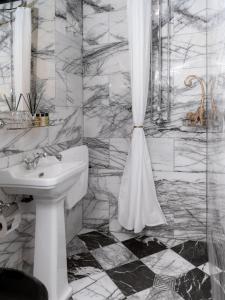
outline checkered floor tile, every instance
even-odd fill
[[[73,300],[101,300],[108,299],[115,300],[124,299],[133,300],[137,299],[144,300],[150,299],[155,300],[198,300],[202,299],[207,300],[212,299],[210,291],[210,279],[206,243],[202,242],[186,241],[186,242],[164,239],[157,239],[144,236],[133,237],[129,235],[125,236],[116,235],[106,232],[90,231],[76,236],[68,247],[68,274],[70,283],[73,289]],[[221,271],[215,268],[215,273],[219,274]]]

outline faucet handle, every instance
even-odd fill
[[[33,160],[31,158],[27,157],[24,159],[24,163],[26,164],[26,168],[29,170],[31,170],[33,167]]]
[[[47,157],[47,153],[43,152],[45,153],[41,153],[37,152],[35,155],[35,158],[46,158]]]
[[[57,153],[55,156],[59,161],[63,161],[62,160],[63,157],[61,153]]]

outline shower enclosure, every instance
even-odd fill
[[[207,72],[208,94],[208,121],[207,144],[207,206],[208,210],[207,217],[207,235],[209,255],[212,286],[213,299],[220,300],[225,299],[225,209],[225,130],[224,126],[225,114],[225,61],[225,33],[224,29],[225,23],[225,3],[221,0],[216,1],[208,1],[207,20]]]

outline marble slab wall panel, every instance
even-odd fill
[[[206,1],[181,1],[173,0],[171,3],[172,15],[170,20],[165,9],[163,14],[162,31],[163,37],[166,38],[168,21],[170,23],[172,35],[170,48],[171,78],[173,85],[171,92],[171,107],[170,120],[161,127],[157,126],[152,119],[151,107],[148,106],[145,123],[145,129],[154,172],[156,180],[157,191],[160,203],[168,221],[168,225],[161,228],[149,229],[148,233],[155,236],[162,235],[183,238],[205,238],[206,215],[205,182],[206,160],[206,138],[205,129],[191,129],[184,126],[183,120],[188,111],[195,111],[198,107],[201,95],[199,87],[196,83],[193,89],[186,88],[183,83],[186,76],[193,74],[206,78]],[[122,230],[117,221],[118,209],[117,203],[122,173],[124,168],[129,147],[132,124],[130,75],[126,7],[126,1],[106,0],[97,0],[93,1],[83,1],[84,23],[84,50],[83,63],[84,85],[84,132],[85,142],[90,148],[90,173],[89,192],[84,201],[83,213],[85,226],[92,227],[104,226],[109,222],[110,230],[117,231]],[[157,71],[158,49],[157,26],[157,1],[153,1],[153,38],[154,56],[153,72]],[[163,89],[166,89],[167,61],[166,40],[163,39]],[[158,96],[158,84],[155,80],[154,87],[154,102]],[[166,108],[167,95],[163,92],[163,102]],[[198,216],[194,216],[195,209]]]
[[[49,154],[54,153],[82,143],[83,125],[82,98],[83,98],[82,83],[82,0],[64,0],[66,1],[50,0],[46,1],[42,0],[32,1],[27,1],[32,7],[32,90],[42,97],[40,108],[49,110],[51,119],[58,121],[59,125],[55,127],[10,131],[4,129],[0,131],[0,167],[2,168],[16,164],[22,161],[26,155],[34,152],[41,148]],[[27,212],[22,207],[23,221],[17,231],[4,239],[1,244],[0,255],[2,259],[0,266],[23,267],[26,271],[31,272],[33,263],[34,213],[32,221],[26,221]],[[12,80],[11,65],[12,61],[11,56],[12,45],[11,41],[12,33],[9,13],[0,13],[1,22],[0,27],[0,80],[1,94],[10,94]],[[67,236],[69,240],[82,226],[82,204],[67,213]],[[1,100],[0,105],[1,110],[0,117],[6,117],[1,113],[4,109],[4,104]],[[7,116],[6,121],[15,122],[14,117]],[[7,199],[7,195],[1,195],[1,199]],[[21,3],[15,2],[14,7]],[[77,219],[76,225],[72,220]]]

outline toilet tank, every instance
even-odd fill
[[[81,174],[79,179],[72,187],[68,193],[67,200],[66,198],[65,205],[66,209],[71,209],[86,195],[88,186],[88,167],[89,165],[88,150],[87,146],[83,145],[71,148],[62,152],[61,153],[63,157],[63,161],[65,162],[78,161],[82,161],[86,163],[86,167],[84,171]]]

